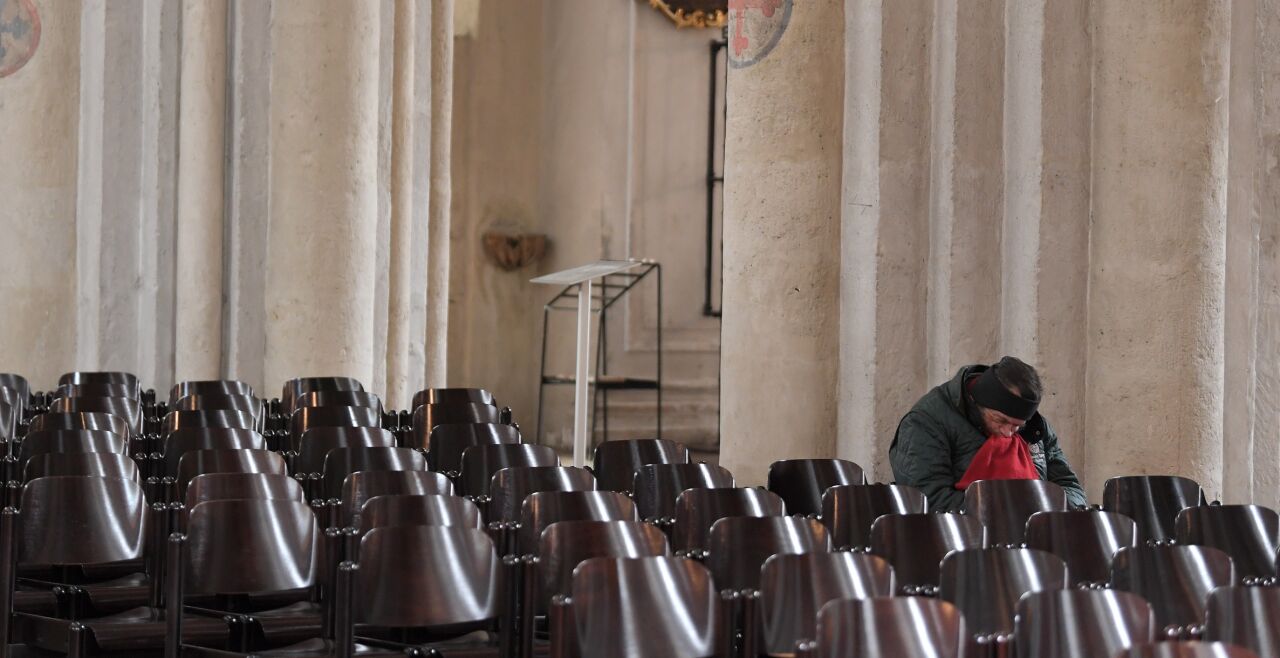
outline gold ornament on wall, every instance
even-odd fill
[[[677,28],[721,28],[726,25],[727,19],[728,0],[648,0],[650,5],[664,14],[674,22]]]
[[[482,235],[484,251],[493,263],[505,271],[512,271],[533,263],[541,259],[545,252],[547,243],[546,236],[542,234],[525,234],[488,231]]]

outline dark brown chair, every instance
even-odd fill
[[[1176,517],[1182,509],[1205,504],[1203,491],[1198,483],[1188,478],[1173,476],[1126,476],[1111,478],[1105,483],[1102,504],[1104,510],[1124,514],[1136,521],[1138,544],[1157,542],[1169,543],[1174,539],[1176,532]]]
[[[823,497],[821,520],[831,533],[833,546],[839,549],[862,549],[870,545],[871,526],[878,517],[890,514],[920,514],[927,511],[927,500],[923,493],[914,487],[891,484],[856,484],[834,486],[827,489]]]
[[[41,477],[64,476],[86,476],[120,478],[140,482],[140,474],[135,462],[127,456],[115,453],[101,452],[87,453],[47,453],[36,455],[27,461],[24,474],[24,481],[30,481]]]
[[[1072,586],[1097,587],[1109,581],[1112,560],[1116,552],[1123,548],[1136,546],[1136,526],[1132,519],[1119,514],[1097,510],[1040,512],[1032,515],[1027,522],[1025,537],[1027,547],[1047,551],[1066,561]]]
[[[175,490],[171,492],[169,500],[176,501],[185,500],[186,492],[190,481],[200,475],[211,473],[273,473],[287,475],[287,466],[283,458],[277,453],[265,450],[249,449],[213,449],[189,451],[180,458]]]
[[[186,510],[194,509],[196,505],[213,500],[257,499],[264,500],[289,500],[306,503],[302,488],[296,480],[286,475],[271,473],[207,473],[191,479],[186,492],[185,499]]]
[[[1036,591],[1063,589],[1068,586],[1066,565],[1060,558],[1044,551],[1020,548],[987,548],[962,550],[951,553],[942,560],[939,597],[956,605],[963,613],[970,630],[981,643],[1007,641],[1013,634],[1017,603],[1023,595]]]
[[[292,414],[296,410],[295,403],[296,399],[305,393],[317,391],[365,391],[364,387],[358,380],[348,377],[304,377],[288,380],[283,384],[280,402],[281,411],[287,416]]]
[[[341,498],[346,478],[353,473],[361,471],[427,471],[426,461],[422,454],[408,448],[378,447],[349,447],[332,450],[325,457],[320,491],[312,494],[326,500],[335,500]]]
[[[571,598],[554,600],[551,610],[551,653],[556,656],[609,656],[619,658],[651,658],[659,656],[681,658],[716,656],[726,658],[730,655],[729,606],[722,602],[705,567],[693,560],[665,557],[627,559],[595,558],[581,563],[574,574]]]
[[[1257,654],[1245,648],[1217,642],[1190,642],[1160,642],[1138,645],[1124,652],[1117,654],[1115,658],[1259,658]]]
[[[192,394],[180,398],[171,404],[171,410],[186,411],[232,410],[250,414],[260,427],[264,419],[265,407],[264,401],[251,395],[243,394],[208,393],[204,394]]]
[[[360,513],[359,537],[376,528],[409,525],[452,526],[483,530],[484,526],[479,509],[471,500],[458,496],[429,494],[423,495],[410,494],[406,495],[379,495],[365,501]]]
[[[332,450],[354,447],[395,447],[395,437],[390,431],[379,427],[362,426],[360,427],[314,427],[306,431],[299,439],[296,448],[297,454],[293,459],[293,473],[298,474],[312,474],[318,478],[323,471],[326,457]]]
[[[521,436],[519,430],[513,426],[496,423],[458,423],[437,426],[431,431],[427,445],[409,446],[425,450],[431,469],[455,477],[460,476],[462,465],[462,454],[469,448],[480,445],[509,444],[521,444]]]
[[[18,457],[18,467],[24,467],[29,460],[36,455],[64,453],[111,453],[121,455],[127,455],[129,444],[118,435],[105,430],[47,430],[29,433],[20,443]]]
[[[789,513],[816,516],[822,512],[823,496],[829,487],[841,485],[863,484],[865,480],[862,467],[850,461],[839,459],[788,459],[774,462],[769,468],[768,479],[768,489],[781,497],[786,504]]]
[[[877,598],[861,600],[837,600],[827,603],[818,614],[816,646],[807,647],[795,655],[817,658],[846,658],[852,656],[876,656],[899,658],[962,658],[969,635],[963,616],[953,604],[933,599],[914,597],[898,598]]]
[[[51,394],[54,400],[77,397],[123,397],[133,399],[134,395],[140,393],[136,388],[132,388],[125,384],[113,384],[100,383],[96,384],[62,384]]]
[[[426,404],[457,404],[470,403],[496,406],[496,402],[492,393],[482,388],[430,388],[416,392],[412,399],[411,409],[416,409]]]
[[[818,612],[831,600],[855,600],[892,596],[895,590],[892,567],[884,560],[874,556],[843,552],[776,555],[766,560],[762,569],[759,595],[753,593],[745,599],[744,656],[792,654],[798,642],[816,637]]]
[[[759,488],[719,488],[715,489],[690,489],[681,493],[676,501],[672,539],[673,550],[679,553],[692,553],[701,554],[707,550],[710,529],[715,522],[723,518],[734,517],[779,517],[785,515],[785,505],[777,495]]]
[[[171,405],[188,396],[220,395],[235,396],[243,396],[254,397],[253,388],[247,383],[237,380],[191,380],[177,383],[171,388],[168,399]]]
[[[166,435],[189,428],[237,428],[249,430],[256,430],[257,424],[251,413],[232,410],[220,409],[214,410],[205,410],[185,411],[177,410],[168,412],[162,422],[161,433]]]
[[[129,397],[140,399],[141,386],[138,377],[131,373],[116,371],[76,371],[62,374],[57,382],[59,386],[70,384],[102,384],[123,385],[136,392]]]
[[[342,513],[335,521],[346,527],[358,527],[361,522],[359,514],[366,501],[378,496],[393,495],[453,495],[452,484],[441,474],[424,471],[357,471],[347,477],[341,502]]]
[[[559,458],[553,449],[547,446],[526,444],[495,444],[475,446],[467,449],[463,455],[461,476],[459,480],[462,495],[473,497],[479,502],[487,504],[489,489],[494,474],[505,468],[543,466],[559,466]]]
[[[450,404],[441,403],[437,404],[425,404],[415,409],[412,416],[412,430],[410,440],[411,447],[430,450],[429,440],[433,431],[439,426],[452,424],[501,423],[500,410],[494,406],[483,404],[466,403]]]
[[[1215,588],[1235,585],[1234,570],[1229,556],[1217,549],[1200,546],[1140,546],[1118,550],[1113,559],[1110,584],[1113,589],[1132,592],[1144,597],[1151,603],[1162,639],[1189,639],[1199,636],[1204,619],[1208,596]]]
[[[28,434],[41,431],[68,430],[104,430],[112,432],[124,439],[129,439],[132,434],[125,419],[111,414],[94,412],[74,412],[72,413],[43,413],[33,417],[28,430]]]
[[[1214,590],[1209,597],[1204,635],[1204,640],[1229,643],[1247,648],[1257,653],[1260,658],[1280,658],[1280,624],[1275,623],[1280,617],[1280,587],[1266,586],[1262,587],[1224,587]]]
[[[871,553],[884,558],[894,567],[896,580],[901,594],[908,595],[935,595],[939,584],[940,562],[951,552],[982,547],[985,530],[976,518],[957,514],[907,514],[882,516],[873,523],[871,534]]]
[[[1244,585],[1276,584],[1276,557],[1280,542],[1280,516],[1272,509],[1255,505],[1191,506],[1177,515],[1175,536],[1178,544],[1209,546],[1221,550],[1231,557],[1237,577]]]
[[[1155,621],[1150,605],[1140,596],[1128,592],[1074,589],[1036,592],[1025,596],[1018,603],[1015,624],[1015,643],[1018,658],[1092,658],[1096,656],[1113,656],[1135,644],[1155,641]]]
[[[708,538],[708,554],[705,560],[718,589],[739,591],[760,588],[761,567],[767,559],[773,555],[825,552],[830,550],[826,529],[816,520],[797,517],[731,517],[718,520],[712,525]]]
[[[963,507],[967,514],[976,516],[987,530],[987,547],[1020,547],[1024,544],[1026,524],[1031,515],[1040,512],[1067,511],[1067,500],[1065,492],[1058,484],[1040,480],[981,480],[970,485],[965,492]]]
[[[375,394],[364,391],[313,391],[300,395],[294,402],[294,413],[303,408],[340,407],[348,406],[375,409],[380,413],[384,410],[381,399]]]
[[[51,413],[67,413],[80,412],[107,413],[124,419],[132,435],[142,434],[143,412],[141,403],[137,398],[117,397],[75,397],[55,400],[49,407]]]
[[[381,428],[382,416],[380,410],[364,407],[340,406],[338,407],[302,407],[293,412],[290,421],[290,435],[293,446],[297,449],[302,435],[310,429],[322,427],[360,427]]]
[[[304,503],[288,500],[235,499],[203,502],[190,510],[185,534],[174,534],[169,538],[167,564],[169,575],[166,579],[167,600],[179,601],[191,596],[219,597],[220,607],[238,608],[241,602],[227,596],[287,592],[314,588],[321,570],[320,543],[322,533],[310,508]],[[304,603],[290,608],[287,615],[257,614],[243,621],[268,633],[268,629],[282,631],[277,637],[314,636],[322,630],[323,618],[318,606]],[[188,617],[181,606],[168,618],[167,655],[200,655],[200,646],[179,647],[182,626]],[[240,613],[244,611],[233,609],[225,612]]]
[[[687,489],[731,488],[735,486],[732,474],[726,469],[717,465],[699,463],[695,464],[651,464],[640,467],[636,472],[633,496],[642,519],[669,525],[674,523],[675,504],[680,494]]]
[[[490,482],[487,520],[491,522],[512,523],[519,521],[523,503],[529,495],[540,492],[592,491],[596,489],[596,481],[591,472],[583,468],[554,466],[504,468],[498,471],[492,477]]]
[[[541,535],[545,529],[554,523],[568,521],[638,521],[635,504],[624,494],[608,491],[551,491],[535,493],[526,497],[522,506],[520,526],[517,531],[517,554],[527,555],[536,553]]]
[[[208,427],[190,427],[171,432],[165,437],[162,477],[177,477],[181,457],[189,452],[199,450],[266,450],[266,442],[263,436],[255,430],[240,428]]]
[[[630,493],[634,490],[636,471],[642,466],[654,464],[689,463],[689,451],[684,445],[672,441],[660,439],[637,439],[606,441],[596,447],[593,460],[593,467],[600,489]]]

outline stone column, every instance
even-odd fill
[[[414,57],[416,0],[396,0],[395,8],[392,110],[391,179],[390,183],[391,211],[386,358],[386,403],[393,408],[402,408],[409,403],[414,391],[409,390],[410,322],[412,300],[411,259],[414,232],[413,225],[414,82]]]
[[[36,3],[40,27],[34,52],[30,52],[36,21],[22,10],[27,3],[14,3],[22,16],[20,28],[15,21],[5,27],[25,30],[10,43],[8,55],[0,63],[0,131],[6,164],[0,167],[0,199],[4,199],[5,239],[0,241],[0,343],[6,347],[0,370],[27,375],[34,389],[46,390],[55,385],[58,374],[75,366],[77,149],[80,84],[79,70],[81,3]],[[29,59],[15,53],[20,46]],[[20,58],[27,61],[16,71]]]
[[[267,272],[265,386],[272,391],[289,377],[313,375],[349,375],[370,383],[374,368],[374,299],[377,217],[378,3],[341,0],[283,0],[275,3],[270,32],[274,46],[272,63],[270,221]]]
[[[1090,491],[1099,491],[1106,477],[1122,474],[1174,473],[1198,479],[1212,497],[1222,492],[1222,449],[1225,220],[1227,192],[1227,116],[1230,3],[1218,0],[1181,0],[1170,2],[1111,2],[1094,4],[1092,229],[1086,426],[1088,467],[1085,478]]]
[[[755,8],[731,10],[729,35],[731,64],[727,90],[724,211],[724,267],[721,384],[721,463],[734,472],[741,486],[763,484],[771,461],[795,457],[829,457],[835,455],[839,314],[841,167],[843,107],[843,2],[839,0],[786,2],[769,16]]]
[[[427,292],[426,387],[443,387],[448,385],[447,376],[449,296],[451,200],[451,154],[453,63],[454,34],[453,29],[454,0],[435,0],[432,4],[432,22],[431,167],[429,211],[430,218]]]
[[[174,289],[176,300],[176,334],[179,348],[175,350],[175,379],[215,379],[221,376],[224,182],[226,93],[227,0],[185,0],[182,9],[182,41],[179,122],[176,279]]]

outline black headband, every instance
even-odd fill
[[[980,406],[998,411],[1014,418],[1026,421],[1035,415],[1038,405],[1039,399],[1028,399],[1015,394],[1007,389],[997,378],[993,368],[989,368],[977,377],[970,391],[973,401]]]

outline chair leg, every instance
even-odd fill
[[[69,624],[67,640],[68,658],[82,658],[87,655],[87,629],[82,623],[76,622]]]
[[[354,619],[353,602],[354,579],[358,571],[358,565],[350,561],[345,561],[338,568],[336,592],[336,611],[335,634],[337,647],[335,654],[336,658],[351,658],[354,654]]]
[[[9,658],[9,638],[13,612],[16,564],[14,539],[18,512],[11,507],[6,507],[0,513],[0,658]]]
[[[167,628],[165,646],[165,658],[179,658],[181,653],[183,604],[183,556],[186,538],[183,534],[175,532],[169,536],[166,569],[166,587],[167,591],[165,613]]]

